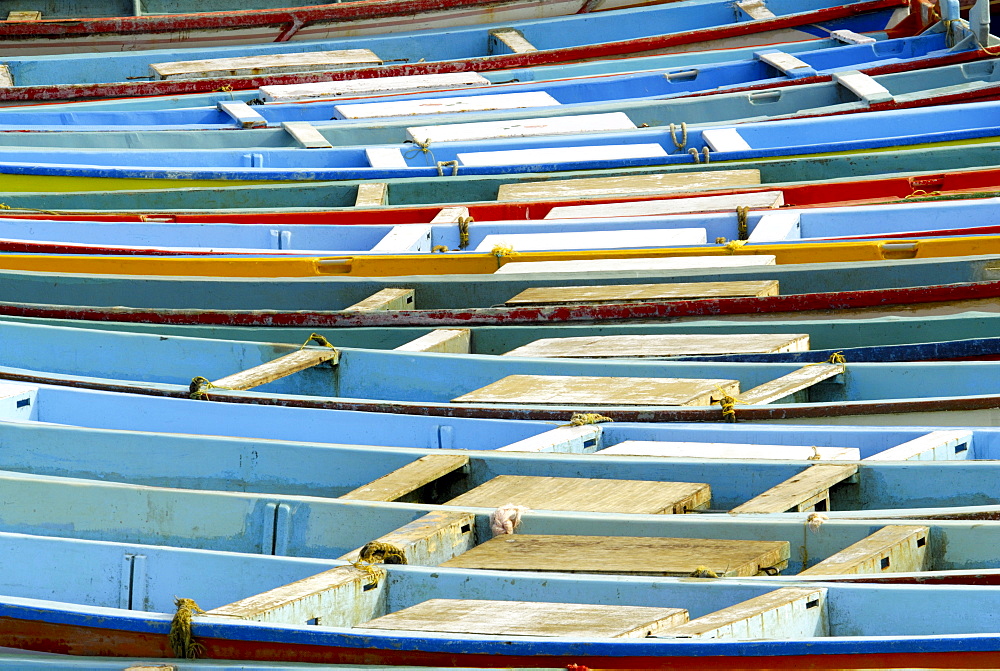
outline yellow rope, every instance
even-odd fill
[[[841,351],[838,351],[831,354],[825,361],[806,364],[806,367],[814,365],[818,365],[831,364],[835,365],[838,364],[846,364],[847,362]]]
[[[465,250],[469,243],[469,225],[474,221],[473,217],[459,217],[457,221],[460,241],[459,249]]]
[[[612,418],[595,413],[574,413],[571,417],[569,423],[562,426],[581,426],[615,421]]]
[[[442,245],[437,245],[432,248],[432,252],[437,253],[444,253],[449,251],[449,247]]]
[[[720,395],[719,403],[722,410],[722,416],[725,421],[735,423],[736,419],[735,405],[738,403],[743,403],[737,398],[730,395],[718,385],[715,386]]]
[[[695,569],[690,575],[689,577],[696,578],[719,578],[718,574],[709,568],[703,565],[698,565]]]
[[[492,248],[491,252],[496,258],[513,257],[519,255],[519,254],[513,247],[509,245],[497,244]]]
[[[323,335],[314,332],[309,337],[300,347],[300,350],[303,349],[312,342],[314,342],[320,346],[327,347],[336,350],[335,346],[326,339]]]
[[[925,197],[940,196],[942,191],[934,191],[928,192],[921,189],[917,189],[910,194],[902,198],[907,199]]]
[[[19,207],[15,208],[7,205],[4,203],[0,203],[0,209],[7,210],[15,210],[36,212],[54,215],[59,215],[63,214],[62,212],[40,209],[35,208]]]
[[[750,210],[750,206],[736,206],[738,236],[739,240],[744,241],[748,239],[748,214]]]
[[[377,563],[388,564],[407,564],[406,557],[404,551],[400,548],[391,544],[378,541],[370,541],[360,549],[358,562],[369,564]]]
[[[233,91],[233,90],[232,86],[228,85],[224,85],[224,86],[214,90],[214,92],[228,92],[226,93]]]
[[[746,240],[734,240],[727,242],[724,246],[728,253],[732,255],[746,244]]]
[[[715,238],[715,243],[718,244],[722,245],[726,244],[727,240],[725,237],[720,237]]]
[[[183,598],[175,598],[176,612],[171,622],[168,639],[175,657],[185,659],[195,659],[204,652],[204,646],[195,640],[192,633],[192,618],[194,614],[201,614],[205,613],[193,599]]]
[[[430,150],[431,140],[422,141],[414,141],[414,147],[410,149],[404,154],[404,158],[411,159],[417,157],[422,153],[430,155],[430,160],[436,162],[433,152]]]
[[[191,379],[189,386],[189,398],[197,400],[207,397],[207,391],[213,389],[226,390],[230,388],[215,385],[205,377],[197,376]]]

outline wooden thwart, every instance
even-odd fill
[[[361,119],[385,117],[400,117],[431,114],[452,114],[469,112],[559,106],[559,102],[545,91],[532,91],[521,93],[489,94],[474,96],[463,96],[380,102],[343,104],[335,106],[337,113],[347,119]],[[484,85],[489,85],[488,81],[484,79]]]
[[[14,10],[9,12],[6,20],[11,22],[18,21],[36,21],[42,19],[42,12],[35,10]]]
[[[335,365],[339,360],[339,351],[333,348],[310,348],[299,350],[266,363],[217,380],[212,383],[214,386],[234,390],[245,390],[254,388],[326,362],[330,362]]]
[[[508,53],[528,53],[538,51],[524,36],[519,30],[512,28],[500,28],[489,31],[489,36],[490,50],[491,54]],[[503,48],[499,45],[503,45],[506,49]]]
[[[672,608],[483,600],[433,599],[359,625],[365,629],[384,629],[498,636],[641,638],[687,623],[688,615],[685,609]]]
[[[737,334],[733,335],[715,334],[657,334],[643,335],[592,336],[541,339],[507,352],[504,356],[563,358],[651,358],[680,356],[749,353],[771,353],[809,350],[809,334]]]
[[[363,312],[412,309],[414,305],[414,290],[403,288],[384,288],[371,296],[351,306],[345,308],[344,312]]]
[[[855,475],[859,469],[856,464],[837,465],[833,464],[819,464],[809,468],[731,510],[730,514],[800,512],[813,510],[825,511],[830,509],[829,498],[829,491],[831,487]]]
[[[959,460],[968,458],[969,447],[972,441],[973,433],[967,430],[942,430],[932,432],[918,438],[882,451],[866,458],[865,461],[924,460]]]
[[[162,79],[185,78],[198,78],[297,72],[321,70],[336,70],[354,67],[381,65],[381,60],[369,49],[349,49],[333,51],[319,51],[199,60],[156,63],[149,65],[152,77]]]
[[[632,229],[577,231],[565,231],[546,233],[501,233],[485,235],[474,250],[478,252],[490,252],[498,245],[511,247],[519,251],[548,251],[593,249],[598,250],[625,249],[651,249],[684,245],[702,245],[707,243],[706,228],[664,228],[662,229]]]
[[[439,455],[428,455],[420,458],[340,497],[344,499],[372,501],[397,501],[432,483],[465,467],[469,462],[468,456],[462,455],[443,454]]]
[[[757,59],[773,67],[786,75],[795,76],[800,72],[808,71],[815,73],[814,69],[806,63],[794,56],[780,51],[775,51],[771,52],[762,52],[756,54]]]
[[[536,510],[559,510],[640,514],[679,514],[710,507],[710,485],[700,483],[574,478],[509,475],[500,475],[447,502],[446,505],[496,508],[511,502]]]
[[[224,113],[232,118],[244,128],[262,127],[267,125],[266,119],[244,102],[240,101],[218,101],[217,108]]]
[[[639,158],[660,158],[668,155],[661,145],[656,143],[637,143],[635,144],[613,144],[589,146],[568,146],[496,151],[462,152],[457,153],[456,157],[463,166],[486,166],[536,164],[556,164],[566,162],[581,162]]]
[[[433,238],[433,231],[430,225],[420,224],[402,224],[393,227],[378,243],[371,248],[371,252],[398,253],[411,251],[430,252]]]
[[[687,576],[703,565],[718,575],[745,577],[757,575],[767,569],[780,570],[788,565],[789,545],[786,541],[760,541],[684,538],[535,535],[517,534],[499,536],[441,564],[445,567],[502,570],[521,570],[667,576]]]
[[[636,127],[625,113],[614,112],[599,114],[577,115],[532,119],[421,126],[407,128],[407,141],[418,143],[435,143],[449,141],[465,141],[549,135],[577,134],[591,132],[610,132],[636,129]]]
[[[708,256],[649,257],[586,259],[563,261],[545,261],[519,262],[517,256],[502,266],[493,274],[587,273],[626,270],[631,271],[696,269],[763,266],[777,264],[775,255],[752,254],[729,256],[716,255]]]
[[[848,574],[864,574],[888,572],[916,572],[927,570],[928,556],[929,529],[925,526],[907,525],[889,525],[871,535],[803,571],[799,574],[812,576]]]
[[[860,71],[846,71],[833,74],[834,81],[848,89],[869,105],[876,103],[887,102],[894,100],[893,94],[870,76]]]
[[[458,223],[459,219],[469,218],[469,211],[468,207],[462,206],[449,206],[441,209],[430,222],[432,224],[453,224]]]
[[[739,401],[744,404],[765,404],[788,396],[796,392],[843,373],[846,368],[844,364],[835,364],[823,363],[805,366],[786,375],[748,390],[740,396]]]
[[[375,182],[366,182],[359,185],[357,189],[355,207],[368,207],[379,206],[387,204],[388,192],[388,184]]]
[[[735,380],[713,379],[572,376],[510,375],[482,388],[453,399],[454,403],[498,403],[552,405],[578,405],[584,407],[598,405],[706,405],[726,394],[738,394],[739,382]]]
[[[0,87],[10,87],[14,86],[14,82],[13,77],[7,65],[3,64],[0,64]]]
[[[842,460],[857,461],[860,457],[860,450],[856,448],[800,446],[748,444],[648,441],[628,440],[595,452],[596,455],[611,456],[649,456],[673,458],[763,459],[782,460]]]
[[[755,169],[704,172],[674,173],[543,181],[501,184],[498,191],[498,201],[530,200],[534,201],[579,198],[605,198],[620,196],[709,190],[745,186],[760,185],[760,171]]]
[[[593,452],[599,445],[602,430],[599,425],[590,424],[579,426],[561,426],[545,432],[499,448],[495,451],[526,452],[559,452],[580,454]]]
[[[765,0],[740,0],[735,4],[754,20],[764,20],[776,18],[774,13],[769,10],[766,5]]]
[[[423,516],[375,540],[391,545],[402,550],[408,564],[429,566],[438,565],[466,551],[474,545],[475,514],[456,512],[434,512]],[[343,560],[353,562],[358,560],[361,547],[339,558]]]
[[[714,298],[777,296],[779,291],[779,283],[774,280],[750,281],[611,285],[552,287],[535,287],[526,289],[504,303],[508,306],[575,304],[605,304]]]
[[[711,639],[753,639],[810,637],[827,635],[828,627],[825,612],[826,588],[786,587],[708,614],[666,631],[658,636]]]
[[[762,209],[777,208],[783,205],[783,191],[762,191],[743,194],[731,194],[616,203],[554,207],[546,214],[545,219],[605,218],[617,217],[667,215],[674,214],[688,214],[719,211],[734,211],[738,207],[749,207],[753,209]]]
[[[289,122],[282,122],[282,128],[291,135],[300,146],[307,149],[316,148],[332,148],[332,144],[310,123],[305,121],[291,121]]]
[[[414,340],[395,348],[395,351],[426,352],[468,354],[471,350],[471,329],[437,329]]]
[[[339,81],[283,85],[260,86],[259,92],[262,99],[269,102],[276,101],[284,102],[320,98],[330,98],[346,95],[364,95],[398,93],[434,89],[441,89],[476,86],[490,86],[489,80],[475,72],[451,73],[358,79]],[[355,107],[368,106],[359,104]]]

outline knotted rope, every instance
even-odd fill
[[[192,615],[205,613],[193,599],[183,598],[175,598],[176,613],[172,619],[168,636],[169,642],[175,657],[185,659],[195,659],[204,652],[204,646],[195,640],[192,633]]]
[[[821,362],[815,362],[807,364],[806,363],[806,367],[815,365],[832,364],[846,364],[847,362],[841,351],[838,351],[833,353],[825,360]]]
[[[415,158],[422,153],[429,157],[428,164],[433,160],[436,164],[439,163],[435,160],[434,155],[430,148],[431,140],[428,139],[422,142],[418,140],[413,141],[414,146],[404,153],[404,158],[409,159]]]
[[[199,400],[208,398],[207,392],[212,389],[226,390],[230,388],[215,385],[205,377],[197,376],[191,379],[189,386],[189,398]]]
[[[716,385],[716,388],[720,394],[719,404],[722,410],[722,416],[725,421],[735,423],[736,419],[735,405],[742,402],[737,398],[730,395],[724,390],[720,386]]]
[[[497,244],[492,248],[491,253],[498,259],[508,257],[513,257],[520,254],[510,245]]]
[[[473,217],[458,217],[457,221],[459,233],[459,249],[462,250],[466,249],[469,243],[469,225],[474,221]]]
[[[569,423],[564,425],[574,427],[615,421],[612,418],[595,413],[574,413],[571,417]]]
[[[444,245],[437,245],[432,248],[432,252],[435,253],[444,253],[449,251],[448,247]]]
[[[360,549],[358,562],[369,564],[379,563],[386,564],[407,564],[406,557],[404,551],[400,548],[391,544],[379,541],[370,541]]]
[[[685,122],[681,122],[680,127],[682,135],[680,141],[678,141],[675,132],[675,124],[671,123],[669,125],[670,136],[675,146],[678,150],[683,150],[687,144],[688,134],[686,124]]]
[[[750,210],[750,206],[736,206],[737,223],[738,237],[740,241],[744,241],[748,239],[748,214]]]
[[[732,240],[725,243],[724,247],[731,256],[738,250],[748,243],[744,240]]]
[[[818,512],[812,512],[807,518],[807,527],[809,530],[814,532],[819,530],[819,528],[830,518],[826,515]]]
[[[459,165],[458,160],[453,160],[451,161],[438,161],[436,164],[438,176],[444,176],[444,167],[452,167],[451,175],[454,176],[458,175]]]
[[[20,207],[14,208],[5,204],[6,203],[0,203],[0,209],[7,210],[11,210],[15,209],[23,211],[27,211],[36,212],[54,215],[60,215],[64,212],[53,211],[41,209],[34,208]]]
[[[719,576],[716,572],[709,568],[703,565],[700,565],[695,568],[695,570],[688,576],[694,578],[719,578]]]
[[[314,332],[309,337],[300,347],[299,350],[303,349],[310,344],[311,341],[321,346],[336,349],[334,345],[327,340],[323,335]]]
[[[530,508],[509,503],[499,507],[490,515],[490,527],[494,536],[507,535],[514,534],[516,530],[520,525],[522,520],[522,515],[530,512]]]

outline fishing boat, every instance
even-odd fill
[[[0,132],[4,145],[152,149],[176,146],[177,137],[185,138],[184,146],[300,146],[296,134],[311,125],[331,146],[397,143],[407,141],[407,126],[530,119],[543,114],[547,117],[624,112],[636,127],[666,126],[680,119],[689,124],[723,123],[766,118],[793,118],[995,99],[997,95],[996,59],[936,67],[927,66],[952,53],[944,33],[931,33],[920,36],[808,51],[797,56],[778,49],[760,49],[750,59],[684,69],[656,69],[624,74],[504,83],[513,76],[510,72],[484,73],[481,85],[438,92],[396,93],[392,89],[425,85],[445,87],[455,76],[441,75],[263,87],[254,99],[218,101],[204,107],[114,110],[90,107],[0,107]],[[234,128],[254,128],[252,133],[203,133],[165,136],[155,132],[136,136],[134,130],[230,130]],[[23,133],[29,131],[63,131],[57,135]],[[710,96],[684,97],[699,91],[711,92]],[[853,105],[844,98],[855,95]]]
[[[132,5],[128,13],[122,13],[125,6],[119,2],[82,2],[50,4],[43,10],[12,11],[6,21],[0,22],[0,56],[77,53],[154,49],[179,46],[198,47],[310,40],[448,27],[503,20],[512,21],[605,10],[651,3],[640,0],[610,0],[533,3],[520,1],[490,2],[464,0],[403,2],[375,2],[360,0],[334,4],[261,1],[241,4],[242,9],[234,9],[221,2],[207,12],[204,3],[143,1]]]
[[[765,12],[739,10],[735,18],[731,4],[717,0],[695,0],[684,3],[616,10],[610,15],[590,14],[334,40],[177,50],[163,49],[137,52],[9,57],[4,60],[8,84],[0,93],[0,101],[10,103],[204,92],[226,87],[233,89],[257,88],[261,85],[490,70],[628,55],[655,54],[670,50],[712,49],[808,39],[844,28],[860,33],[887,31],[890,36],[908,36],[923,30],[920,8],[907,0],[871,0],[844,5],[815,0],[808,3],[771,0]],[[659,26],[669,24],[674,32],[663,34]],[[956,63],[969,57],[958,53]]]

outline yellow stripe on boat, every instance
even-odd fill
[[[637,250],[599,250],[519,253],[512,257],[498,257],[492,254],[465,254],[361,255],[330,257],[267,258],[263,257],[176,257],[9,255],[0,255],[0,269],[68,274],[109,274],[155,276],[271,277],[431,275],[452,274],[490,274],[506,263],[552,261],[742,255],[774,255],[778,264],[872,261],[1000,254],[1000,236],[959,237],[880,241],[859,241],[758,245],[734,248],[723,245]]]

